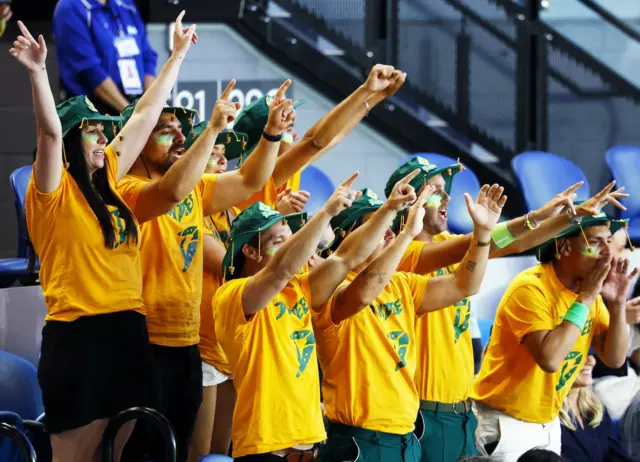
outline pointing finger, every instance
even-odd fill
[[[183,29],[182,24],[182,20],[186,12],[185,11],[183,9],[176,19],[175,24],[175,29],[178,31],[182,31]]]
[[[356,171],[344,182],[340,184],[340,186],[349,188],[355,180],[359,175],[360,174],[359,171]]]
[[[403,178],[397,183],[402,184],[407,184],[411,182],[420,172],[422,170],[418,169],[415,169]]]
[[[220,97],[220,99],[227,100],[228,100],[233,89],[236,83],[235,79],[232,79],[228,84],[224,91],[223,92]]]
[[[289,79],[287,79],[279,88],[277,92],[276,91],[275,99],[277,102],[281,101],[285,96],[287,90],[293,82]]]

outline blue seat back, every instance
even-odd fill
[[[14,412],[26,420],[36,420],[44,411],[41,392],[38,381],[36,368],[29,362],[11,353],[0,350],[0,410]]]
[[[308,166],[301,172],[300,189],[308,191],[311,196],[305,207],[304,211],[311,215],[315,214],[323,206],[333,193],[335,189],[333,182],[326,174],[316,167],[312,166]]]
[[[29,254],[28,245],[28,236],[24,212],[27,187],[30,180],[32,170],[32,166],[28,165],[19,168],[13,171],[10,176],[10,181],[14,194],[14,200],[18,223],[18,249],[17,258],[28,258]]]
[[[0,435],[0,461],[5,462],[25,462],[15,442],[9,436]],[[0,422],[15,428],[24,435],[24,444],[28,444],[28,439],[24,431],[23,420],[19,415],[13,412],[0,411]]]
[[[493,319],[478,319],[478,326],[480,330],[481,334],[481,338],[483,349],[487,344],[489,340],[494,321]]]
[[[470,194],[472,198],[476,198],[481,186],[480,182],[474,172],[469,169],[465,165],[465,170],[455,175],[452,183],[448,213],[448,223],[449,231],[454,234],[465,234],[473,231],[473,221],[469,215],[463,195],[465,192]],[[433,153],[418,153],[408,156],[403,163],[414,157],[420,156],[426,159],[431,163],[440,168],[455,164],[457,160],[441,154]]]
[[[620,216],[624,218],[632,218],[640,216],[640,183],[638,180],[640,177],[640,147],[632,145],[619,145],[613,147],[607,151],[605,156],[607,164],[613,178],[617,183],[616,187],[625,187],[625,192],[631,195],[629,198],[621,199],[621,203],[628,209],[625,211],[621,211]]]
[[[213,455],[208,455],[203,457],[198,461],[200,462],[232,462],[233,460],[232,458],[224,455],[220,455],[212,454]]]
[[[513,158],[511,163],[522,190],[528,210],[534,210],[542,206],[556,195],[579,181],[584,181],[584,185],[576,191],[577,200],[587,200],[590,196],[590,187],[585,175],[577,165],[569,160],[551,153],[540,151],[526,151]]]

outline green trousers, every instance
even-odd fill
[[[456,462],[465,458],[478,455],[475,443],[475,434],[477,426],[477,419],[472,411],[459,414],[448,412],[420,410],[424,421],[425,431],[420,441],[421,445],[422,462]]]
[[[319,462],[343,462],[348,461],[369,462],[420,462],[420,444],[414,434],[398,435],[368,430],[329,422],[327,428],[328,438],[326,444],[321,446],[319,453]]]

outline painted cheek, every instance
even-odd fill
[[[279,249],[275,248],[268,248],[264,250],[265,254],[269,256],[273,256],[277,251]]]
[[[442,196],[435,194],[434,194],[427,199],[426,203],[426,207],[431,208],[439,208],[442,202]]]
[[[82,136],[82,140],[93,144],[98,144],[98,141],[100,137],[98,134],[91,133],[91,134],[82,133],[81,138]]]
[[[589,257],[597,258],[599,255],[600,250],[599,247],[593,247],[585,246],[581,252],[581,255]]]
[[[156,142],[160,144],[166,145],[170,145],[173,144],[174,137],[171,135],[164,135],[166,136],[161,136],[155,137]]]

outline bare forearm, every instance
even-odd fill
[[[185,154],[181,156],[159,181],[159,188],[175,200],[180,201],[190,193],[197,185],[205,171],[209,159],[218,133],[209,124],[207,127]]]
[[[604,336],[603,355],[600,359],[609,367],[614,368],[619,368],[624,364],[629,344],[628,333],[628,327],[626,322],[625,307],[625,303],[618,303],[619,306],[609,306],[610,316],[610,322],[609,327]]]
[[[387,230],[391,225],[396,214],[397,213],[385,204],[376,211],[366,223],[350,234],[341,244],[335,254],[341,257],[350,271],[363,262],[370,256],[377,247],[384,236]]]
[[[489,245],[478,245],[479,242],[486,242],[490,240],[490,233],[474,231],[478,240],[472,239],[471,243],[466,253],[455,272],[455,276],[456,284],[459,290],[465,297],[470,296],[479,292],[484,276],[489,255]]]
[[[521,228],[521,232],[513,243],[501,249],[493,244],[490,255],[491,259],[507,255],[520,253],[533,248],[551,239],[570,226],[571,224],[565,215],[561,214],[548,219],[544,221],[534,230],[525,230],[524,224]],[[511,229],[516,227],[516,225],[508,227]],[[512,233],[515,238],[517,236]]]
[[[155,80],[155,76],[149,74],[145,74],[144,79],[143,85],[144,91],[147,91],[151,86]]]
[[[175,83],[178,77],[179,71],[184,59],[184,55],[172,56],[166,61],[157,77],[139,100],[134,113],[143,113],[151,119],[149,123],[153,127],[156,123],[161,111],[164,106]]]
[[[240,171],[245,187],[253,192],[256,192],[263,188],[273,173],[275,165],[278,160],[278,152],[281,142],[272,142],[267,140],[262,136],[256,148],[256,149],[241,166]],[[270,134],[274,134],[275,130],[270,129],[266,126],[265,131]]]
[[[30,73],[30,77],[32,85],[32,96],[38,132],[44,136],[61,138],[62,134],[62,130],[60,120],[57,115],[55,101],[50,86],[46,66],[42,68]]]
[[[560,325],[546,335],[543,340],[540,346],[540,351],[539,358],[535,358],[540,367],[546,372],[552,373],[557,371],[566,357],[571,351],[582,332],[576,325],[567,321],[563,321]]]
[[[315,252],[317,245],[321,238],[325,229],[331,218],[325,211],[321,210],[306,224],[294,235],[286,241],[276,253],[267,267],[278,274],[278,278],[287,281],[294,277]]]
[[[125,96],[121,92],[111,77],[107,77],[104,81],[97,86],[94,90],[95,95],[104,103],[108,105],[118,112],[122,112],[129,104],[129,102]]]

